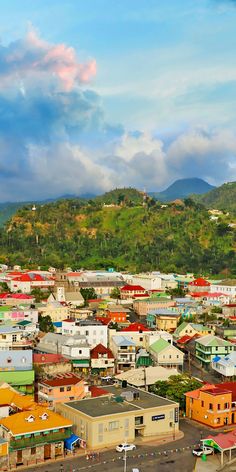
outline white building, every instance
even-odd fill
[[[62,323],[62,335],[67,335],[73,336],[78,335],[85,336],[88,343],[92,348],[100,344],[104,345],[106,348],[108,343],[107,336],[107,326],[103,325],[101,322],[93,320],[82,320],[78,321],[70,320],[63,320]]]
[[[226,377],[232,377],[236,375],[236,351],[231,352],[231,353],[224,357],[220,356],[215,356],[212,361],[212,368],[217,372],[223,376]]]
[[[211,292],[219,293],[224,294],[230,297],[231,301],[232,300],[236,298],[236,279],[228,279],[221,281],[216,284],[211,284],[210,289]]]
[[[115,359],[115,363],[117,372],[121,372],[131,368],[135,368],[136,356],[136,347],[134,342],[127,336],[116,335],[112,337],[110,347],[114,355]]]

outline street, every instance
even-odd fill
[[[191,451],[192,447],[199,442],[201,435],[201,427],[182,419],[180,423],[180,428],[184,433],[184,438],[167,444],[158,446],[151,444],[146,444],[138,445],[136,451],[127,453],[127,472],[132,472],[132,468],[138,468],[140,472],[162,472],[170,471],[172,468],[174,472],[191,472],[194,470],[195,460]],[[102,452],[99,459],[91,459],[87,460],[86,456],[82,457],[77,457],[67,460],[44,464],[37,467],[27,468],[28,472],[35,472],[36,469],[42,472],[74,472],[87,471],[93,469],[98,472],[110,471],[112,467],[112,472],[120,472],[124,471],[124,461],[123,454],[117,453],[113,449]],[[209,430],[204,429],[204,435],[209,434]]]

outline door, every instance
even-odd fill
[[[51,457],[51,444],[46,444],[44,447],[44,460],[50,459]]]
[[[21,464],[23,463],[22,454],[22,450],[17,450],[17,465]]]

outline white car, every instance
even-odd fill
[[[119,452],[131,451],[136,449],[136,446],[133,444],[122,443],[117,446],[116,447],[116,451]]]
[[[203,454],[205,455],[209,455],[213,454],[214,450],[214,449],[210,447],[206,447],[205,445],[204,449],[201,445],[200,447],[193,449],[192,453],[194,453],[192,454],[199,457],[203,455]]]

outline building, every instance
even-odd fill
[[[220,452],[221,456],[221,460],[220,461],[222,467],[224,464],[224,453],[226,453],[226,460],[228,463],[228,459],[231,463],[232,457],[232,452],[235,452],[236,446],[236,431],[235,429],[232,431],[220,433],[217,435],[211,436],[213,435],[208,435],[205,439],[201,439],[201,440],[203,447],[207,447],[209,446],[214,449],[215,452]]]
[[[33,353],[33,363],[35,370],[36,368],[37,377],[45,376],[47,374],[51,374],[56,375],[54,374],[62,373],[71,372],[72,365],[69,359],[65,358],[59,354],[46,353],[40,354],[42,353]]]
[[[142,287],[147,291],[156,290],[161,290],[161,279],[160,274],[150,273],[152,274],[143,273],[145,274],[137,274],[132,276],[132,284],[136,285],[140,285]]]
[[[200,361],[203,367],[208,368],[211,363],[217,354],[223,356],[230,353],[234,351],[234,345],[227,341],[215,336],[211,335],[207,335],[196,339],[195,344],[195,355],[199,362]]]
[[[35,299],[34,298],[33,296],[21,293],[1,293],[0,296],[0,305],[4,305],[13,306],[15,307],[19,305],[28,305],[34,304]]]
[[[125,328],[121,329],[118,333],[118,334],[126,336],[130,336],[128,337],[135,342],[137,348],[138,347],[144,347],[145,343],[145,336],[152,332],[146,327],[141,323],[131,323],[130,325]],[[113,334],[114,330],[110,330],[108,331],[112,333],[110,334]]]
[[[70,272],[66,274],[67,282],[68,280],[69,287],[87,288],[93,288],[98,296],[104,297],[109,296],[114,288],[121,288],[124,284],[124,278],[122,274],[114,271],[82,271],[80,272]]]
[[[64,418],[60,415],[49,410],[44,407],[37,407],[29,411],[20,412],[0,420],[0,436],[9,442],[9,468],[15,468],[21,465],[29,466],[29,465],[64,456],[64,440],[71,435],[72,422]]]
[[[6,382],[10,385],[25,393],[33,393],[34,389],[34,382],[35,374],[32,363],[32,350],[0,350],[0,382]]]
[[[23,293],[30,294],[33,288],[38,288],[44,290],[49,290],[53,288],[55,283],[54,278],[50,275],[29,272],[27,273],[23,273],[12,278],[7,282],[9,289],[13,292],[21,291]]]
[[[173,344],[173,338],[172,334],[167,332],[168,331],[152,331],[148,333],[146,333],[144,335],[144,348],[148,350],[149,350],[150,345],[154,343],[156,341],[160,339],[163,339],[167,341],[171,344]]]
[[[125,286],[120,289],[121,300],[122,299],[131,299],[136,295],[145,295],[146,293],[146,292],[145,288],[140,285],[134,285],[126,284]]]
[[[156,329],[166,331],[172,333],[176,330],[178,322],[181,316],[181,314],[177,312],[171,311],[173,310],[163,309],[157,309],[159,310],[155,310],[156,324]]]
[[[33,397],[29,395],[23,395],[16,391],[16,390],[6,383],[2,383],[0,386],[0,418],[4,418],[10,416],[10,414],[17,413],[17,412],[30,410],[36,406],[35,402]]]
[[[179,429],[179,404],[174,402],[129,386],[125,388],[113,386],[103,388],[107,391],[107,395],[75,402],[69,402],[65,404],[57,404],[56,409],[67,419],[74,422],[75,434],[85,440],[88,449],[93,450],[114,446],[125,441],[133,443],[136,437],[153,438],[161,438],[161,439],[178,437]]]
[[[207,384],[196,390],[186,393],[186,416],[189,418],[211,427],[214,428],[221,427],[225,425],[236,424],[236,382],[226,382],[215,385]]]
[[[152,298],[147,298],[139,300],[134,300],[133,305],[134,310],[141,319],[142,317],[146,318],[148,313],[149,313],[153,310],[162,308],[167,309],[171,307],[175,307],[177,303],[169,298],[159,297],[150,297]]]
[[[220,356],[218,355],[213,358],[212,363],[212,368],[222,376],[225,377],[231,377],[233,378],[236,374],[236,351],[231,352],[231,353],[224,357],[225,356]]]
[[[131,311],[120,304],[118,305],[109,305],[105,311],[105,312],[107,316],[112,322],[120,324],[126,324],[128,320],[127,319],[129,316],[129,312]]]
[[[215,331],[218,336],[230,340],[230,338],[232,339],[236,337],[236,327],[235,320],[229,317],[228,319],[230,324],[227,326],[219,325],[221,326],[216,326],[216,327]]]
[[[115,370],[115,359],[111,349],[110,349],[106,347],[101,344],[99,344],[93,348],[90,352],[91,368],[92,373],[98,373],[101,375],[113,375]]]
[[[44,304],[42,304],[39,309],[39,313],[43,316],[50,316],[51,320],[54,322],[60,322],[65,319],[69,317],[69,307],[66,305],[60,302],[56,301],[51,301]]]
[[[43,379],[38,382],[38,399],[39,403],[47,403],[49,407],[54,407],[56,403],[61,402],[65,402],[73,400],[79,400],[85,398],[88,394],[88,387],[85,383],[83,379],[72,373],[66,373],[62,374],[58,374],[51,378],[47,378]]]
[[[32,337],[28,336],[29,333],[26,332],[24,328],[20,328],[19,326],[15,325],[2,325],[4,326],[0,326],[0,351],[3,350],[12,349],[10,350],[19,349],[28,349],[32,348],[33,343],[32,341]]]
[[[107,346],[107,326],[103,325],[100,321],[94,320],[83,320],[75,321],[70,319],[62,321],[62,335],[73,336],[77,335],[81,336],[85,336],[87,342],[92,348],[99,344],[104,344],[102,345]]]
[[[167,369],[161,366],[149,366],[144,368],[136,368],[129,371],[123,372],[115,376],[116,381],[121,384],[125,382],[129,385],[137,388],[146,389],[153,385],[158,381],[167,381],[171,375],[178,375],[178,371],[175,369],[170,369],[172,368]]]
[[[200,277],[190,282],[188,285],[189,292],[195,293],[198,292],[207,292],[210,290],[211,284],[206,280]]]
[[[230,298],[230,300],[234,300],[236,297],[236,279],[228,279],[221,281],[211,286],[211,291],[215,292],[219,292],[229,296]]]
[[[35,324],[35,326],[38,322],[38,310],[30,307],[29,305],[22,305],[14,307],[14,306],[3,305],[1,306],[0,304],[0,322],[3,323],[7,321],[17,322],[22,321],[29,321]]]
[[[115,364],[117,373],[118,372],[129,369],[135,367],[136,357],[136,346],[134,342],[127,336],[117,335],[111,338],[111,343],[110,347],[113,353],[115,358]]]
[[[153,359],[154,365],[159,365],[168,368],[183,369],[184,356],[183,352],[171,344],[167,341],[163,339],[160,339],[150,345],[149,351]]]
[[[175,339],[178,339],[184,336],[187,336],[192,337],[195,335],[204,336],[209,334],[213,335],[214,334],[214,330],[208,327],[201,324],[193,323],[184,321],[177,327],[173,335]]]
[[[222,306],[222,313],[224,317],[236,316],[236,303],[229,303]]]

